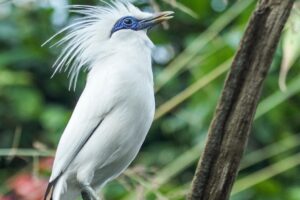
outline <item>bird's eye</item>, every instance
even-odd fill
[[[128,25],[132,25],[133,21],[132,19],[128,18],[127,18],[123,20],[124,24]]]
[[[128,16],[124,17],[118,20],[115,24],[111,31],[111,36],[114,32],[124,29],[138,30],[139,20],[132,16]]]

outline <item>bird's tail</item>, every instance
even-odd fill
[[[46,190],[44,198],[44,200],[53,200],[53,195],[55,186],[59,178],[58,176],[57,178],[50,182],[49,183]]]
[[[49,182],[44,198],[44,200],[74,200],[79,195],[78,191],[70,185],[69,184],[67,189],[66,181],[64,176],[60,176],[56,178],[53,181]]]
[[[63,179],[62,175],[64,174],[62,173],[61,172],[58,176],[51,181],[50,181],[48,185],[45,193],[44,200],[55,200],[53,199],[54,193],[54,189],[58,186],[56,185],[61,185],[62,183],[60,182],[64,181],[61,179]]]

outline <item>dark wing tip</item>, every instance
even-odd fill
[[[48,185],[45,193],[44,200],[52,200],[53,198],[53,194],[54,188],[57,182],[63,173],[61,172],[53,181],[49,182],[49,184]]]
[[[52,200],[53,192],[55,184],[53,181],[49,183],[46,190],[44,198],[44,200]]]

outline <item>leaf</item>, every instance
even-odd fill
[[[18,85],[30,85],[32,81],[31,78],[32,80],[31,74],[27,72],[20,71],[4,70],[0,69],[0,87]]]
[[[12,112],[21,119],[26,121],[31,120],[39,116],[40,113],[42,109],[43,103],[43,99],[41,95],[40,91],[37,90],[33,88],[27,87],[20,87],[14,86],[16,87],[5,87],[3,90],[3,94],[8,97],[11,105],[14,110]]]
[[[286,31],[283,36],[283,55],[279,79],[279,84],[280,90],[285,91],[286,91],[286,78],[289,71],[292,66],[300,55],[300,14],[295,11],[294,9],[290,17]]]
[[[187,7],[181,3],[178,2],[174,0],[163,0],[164,2],[169,4],[174,7],[189,15],[194,18],[197,19],[199,18],[197,13],[196,13],[191,9]]]
[[[69,119],[71,114],[68,110],[61,106],[56,105],[52,105],[50,104],[45,108],[43,113],[40,116],[40,121],[43,127],[47,133],[47,140],[53,144],[56,144],[59,138],[62,133],[63,129],[67,123]]]

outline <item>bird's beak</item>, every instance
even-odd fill
[[[173,16],[174,12],[172,11],[163,11],[165,12],[161,12],[156,14],[151,17],[140,21],[140,28],[143,29],[147,29],[151,28],[156,25],[173,18]]]

